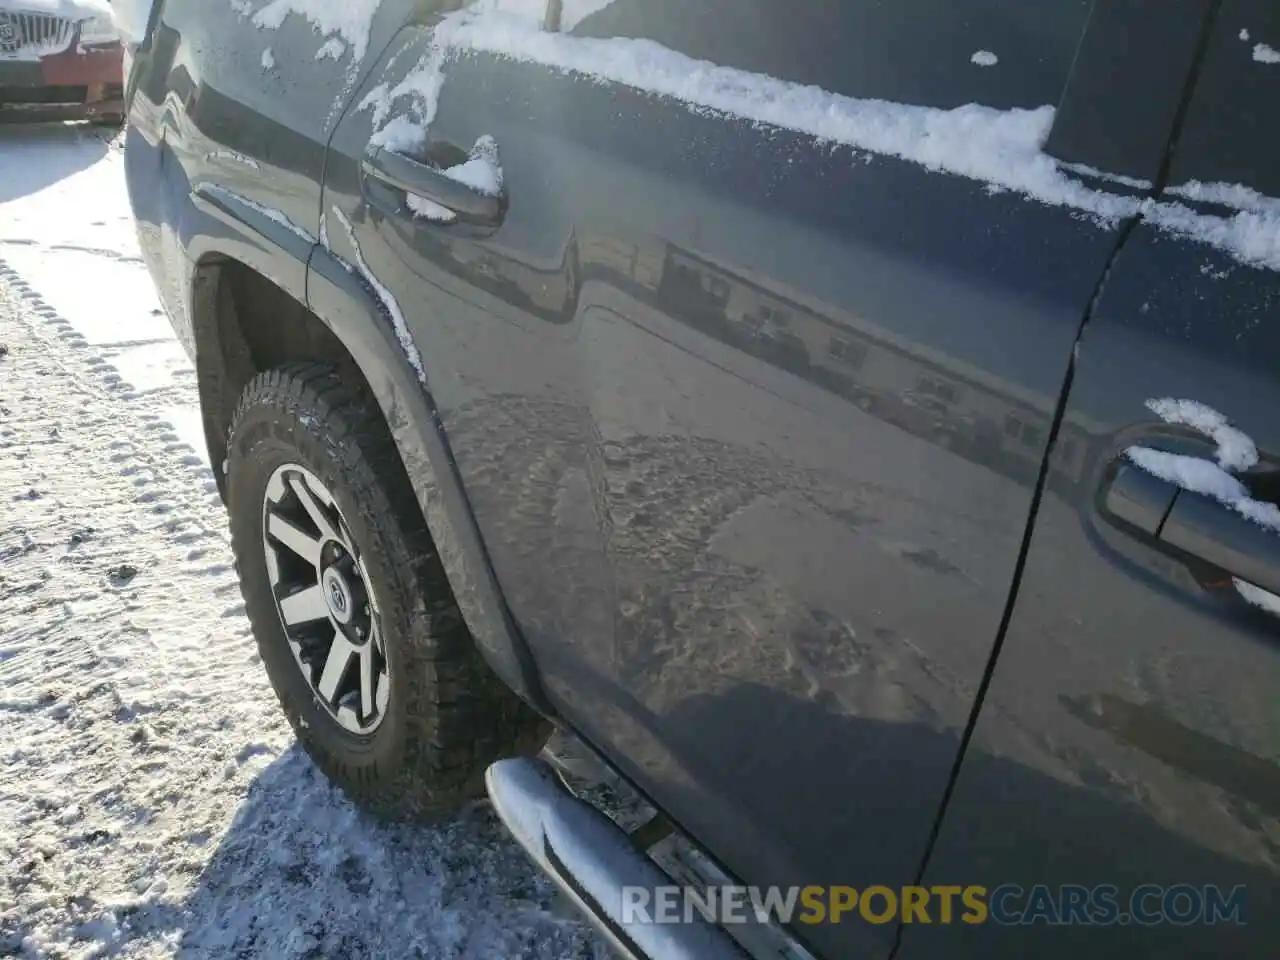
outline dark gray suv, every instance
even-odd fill
[[[363,807],[395,817],[438,818],[484,791],[522,845],[625,955],[639,957],[1274,957],[1280,938],[1280,321],[1280,7],[1269,0],[488,0],[157,0],[129,82],[128,181],[145,253],[167,308],[196,365],[209,453],[227,506],[247,611],[268,673],[300,740],[322,769]],[[634,792],[645,816],[603,815],[594,783]]]

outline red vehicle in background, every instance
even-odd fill
[[[86,119],[110,123],[119,122],[123,115],[123,48],[113,22],[111,6],[104,0],[0,0],[0,117],[27,119]]]

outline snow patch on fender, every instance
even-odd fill
[[[313,245],[317,242],[316,238],[307,231],[295,224],[279,210],[265,206],[218,185],[205,184],[197,188],[197,193],[201,193],[247,207],[273,222],[283,227],[307,243]]]
[[[351,222],[341,210],[334,208],[333,212],[346,233],[351,244],[358,272],[370,286],[383,304],[391,318],[396,335],[407,358],[423,386],[427,386],[427,378],[421,356],[412,338],[405,318],[396,297],[376,276],[365,261]]]

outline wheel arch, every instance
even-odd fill
[[[322,246],[313,249],[307,276],[307,304],[258,270],[223,250],[206,248],[194,262],[189,301],[203,424],[218,487],[225,494],[224,464],[229,426],[241,391],[257,373],[289,361],[308,360],[329,363],[374,398],[385,419],[463,616],[485,659],[506,684],[541,714],[554,716],[540,685],[532,655],[509,614],[466,497],[430,394],[411,365],[385,311],[366,283]]]

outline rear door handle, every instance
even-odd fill
[[[1159,537],[1161,544],[1179,550],[1224,572],[1280,596],[1280,535],[1241,515],[1222,503],[1205,496],[1183,490],[1179,492],[1171,510],[1161,529]]]
[[[362,160],[362,171],[364,176],[396,191],[424,199],[452,213],[457,221],[486,226],[497,226],[503,218],[504,204],[502,196],[488,194],[450,177],[442,170],[381,147],[370,147]]]
[[[1280,596],[1280,534],[1244,517],[1226,504],[1208,496],[1183,489],[1122,460],[1109,472],[1099,505],[1110,520],[1140,536],[1144,534],[1151,538],[1148,542],[1168,555],[1193,559]]]

